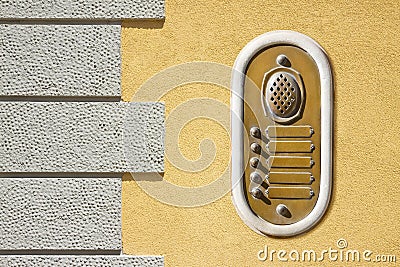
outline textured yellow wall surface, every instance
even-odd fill
[[[196,61],[210,61],[232,66],[239,52],[251,39],[265,32],[281,29],[295,30],[310,36],[319,42],[328,53],[333,67],[335,84],[334,119],[334,188],[330,206],[322,221],[310,231],[299,236],[284,239],[261,236],[249,229],[237,215],[229,192],[209,204],[198,207],[178,207],[160,202],[142,190],[129,174],[125,175],[123,185],[123,249],[125,254],[160,254],[165,256],[166,266],[350,266],[374,265],[363,262],[348,263],[326,259],[319,263],[280,262],[276,258],[262,262],[257,259],[257,253],[267,245],[269,249],[302,250],[312,249],[318,251],[330,248],[337,249],[336,241],[343,237],[348,243],[347,249],[370,250],[375,254],[395,254],[400,263],[400,71],[399,63],[400,47],[400,9],[397,1],[323,1],[311,0],[289,1],[245,1],[241,0],[229,1],[166,0],[166,22],[124,23],[122,33],[122,46],[123,71],[122,75],[123,99],[128,102],[139,87],[155,74],[166,68],[182,63]],[[229,91],[216,85],[196,84],[179,86],[159,99],[166,103],[166,141],[167,151],[176,145],[189,162],[201,158],[200,143],[205,139],[213,140],[215,147],[215,158],[206,169],[196,172],[191,172],[173,165],[167,158],[164,179],[176,185],[194,187],[208,184],[222,176],[229,165],[229,132],[218,122],[205,118],[189,121],[183,128],[172,118],[167,118],[180,105],[192,99],[210,98],[229,105]],[[168,139],[169,133],[177,127],[182,128],[179,141]],[[161,195],[162,190],[157,181],[146,181],[147,185],[154,185]],[[394,266],[394,263],[380,263],[379,266]],[[179,118],[179,111],[173,114]]]

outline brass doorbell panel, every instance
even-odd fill
[[[250,151],[249,158],[258,157],[261,165],[255,168],[248,164],[245,173],[245,188],[249,188],[246,196],[252,210],[259,216],[265,220],[275,224],[289,224],[299,221],[309,214],[315,204],[319,194],[320,164],[320,90],[318,69],[311,57],[301,49],[293,46],[281,45],[264,50],[251,60],[246,73],[250,82],[255,84],[261,91],[249,90],[244,89],[244,103],[249,98],[255,98],[260,100],[253,102],[252,108],[245,104],[244,113],[244,126],[248,131],[253,127],[259,128],[266,138],[252,137],[249,131],[250,142],[258,144],[268,155],[264,156]],[[266,180],[260,187],[269,203],[267,204],[251,195],[253,187],[250,176],[254,172],[258,173]],[[287,137],[285,130],[288,125],[303,127],[310,129],[310,134],[306,137],[302,137],[293,130],[295,136]],[[273,120],[272,124],[260,122],[254,112],[261,111]],[[293,216],[287,217],[276,212],[277,205],[284,204]],[[315,178],[311,184],[309,179],[306,184],[301,184],[302,176],[295,173],[308,173]],[[282,134],[273,133],[271,137],[269,132],[275,130],[267,126],[281,126]],[[280,66],[279,57],[284,57],[291,67]],[[286,176],[294,177],[295,184],[286,182]],[[270,172],[277,173],[273,176],[277,180],[272,183],[269,178]]]
[[[238,56],[232,76],[232,186],[233,200],[239,214],[246,223],[257,232],[280,236],[294,235],[308,230],[322,217],[329,203],[332,181],[331,175],[332,141],[332,81],[329,61],[320,46],[307,36],[291,31],[278,31],[265,34],[250,42]]]

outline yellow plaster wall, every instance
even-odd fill
[[[166,0],[166,19],[163,25],[157,22],[147,22],[136,24],[125,23],[122,32],[122,48],[123,70],[122,77],[123,99],[129,101],[138,87],[157,72],[176,64],[194,61],[212,61],[231,66],[240,50],[253,38],[265,32],[280,29],[295,30],[311,36],[325,48],[332,62],[335,83],[334,156],[334,187],[331,205],[325,217],[313,230],[300,236],[284,239],[260,236],[248,228],[237,215],[229,194],[205,206],[193,208],[181,208],[161,203],[143,192],[129,174],[125,175],[123,185],[123,249],[125,254],[160,254],[165,256],[166,266],[296,266],[292,263],[257,261],[257,252],[266,245],[272,249],[300,250],[307,249],[321,250],[336,246],[336,239],[346,238],[350,249],[369,250],[383,254],[395,254],[400,262],[400,104],[400,70],[399,66],[400,44],[400,14],[398,1],[350,1],[284,0],[280,1],[244,0],[226,1]],[[213,139],[217,150],[214,162],[206,169],[199,173],[184,172],[167,161],[164,179],[179,185],[197,186],[209,183],[221,175],[229,163],[229,134],[218,123],[205,119],[199,119],[188,123],[182,131],[178,144],[183,155],[192,161],[200,157],[199,143],[205,138]],[[167,116],[180,104],[192,98],[208,97],[229,104],[229,91],[213,85],[195,84],[180,87],[163,97],[167,108]],[[331,263],[327,260],[319,265],[345,265],[345,263]],[[167,124],[166,134],[175,126],[172,122]],[[352,265],[365,266],[365,262]],[[298,265],[310,266],[309,262]]]

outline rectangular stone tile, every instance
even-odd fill
[[[121,179],[117,178],[0,178],[0,250],[121,250]]]
[[[123,143],[125,159],[130,171],[133,172],[164,172],[164,146],[165,126],[164,122],[165,114],[165,107],[163,103],[155,102],[143,102],[137,103],[133,102],[125,105],[125,113],[123,129]]]
[[[0,256],[0,266],[13,267],[18,267],[22,266],[27,267],[63,267],[67,266],[72,267],[97,267],[101,266],[114,267],[160,267],[164,266],[164,258],[161,256],[6,256]]]
[[[19,173],[34,172],[80,172],[84,173],[91,172],[113,173],[118,172],[162,172],[164,168],[164,105],[160,103],[87,102],[0,102],[0,172],[15,172]]]
[[[0,18],[37,19],[150,19],[159,19],[164,18],[164,10],[165,0],[114,0],[110,1],[98,0],[76,0],[72,1],[62,0],[37,0],[33,1],[29,0],[8,0],[0,2]]]
[[[12,24],[0,24],[0,96],[117,96],[121,96],[120,82],[121,68],[120,45],[120,25],[34,25]]]

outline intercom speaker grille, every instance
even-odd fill
[[[287,118],[293,116],[298,110],[300,106],[301,100],[301,94],[299,86],[294,77],[290,74],[286,72],[277,72],[272,74],[267,83],[266,94],[267,102],[269,106],[270,110],[275,116],[280,117]]]

